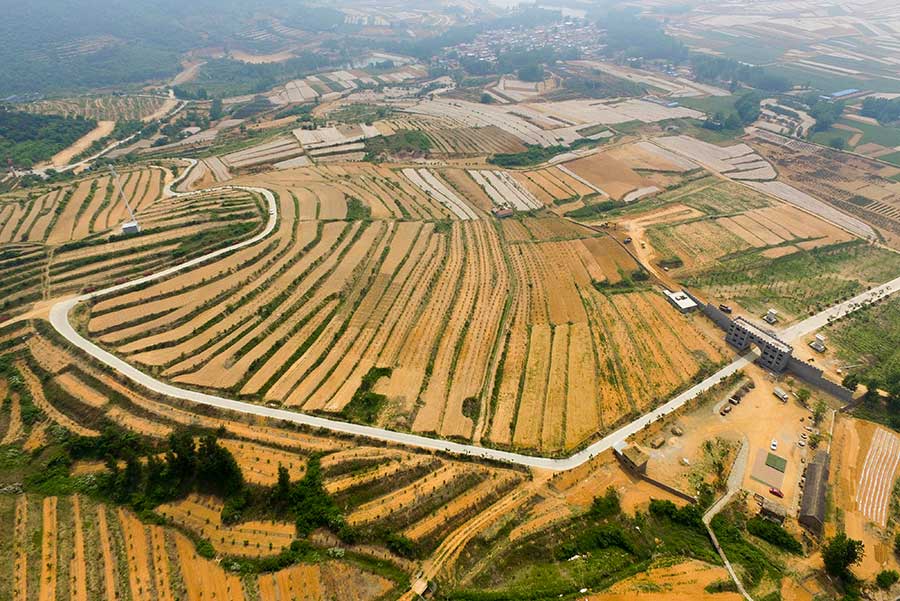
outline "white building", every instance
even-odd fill
[[[688,313],[697,309],[698,307],[697,303],[683,290],[679,292],[674,292],[664,289],[663,291],[670,303],[674,306],[682,313]]]

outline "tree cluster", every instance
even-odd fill
[[[11,157],[15,165],[28,168],[36,163],[47,160],[76,141],[96,127],[96,121],[79,116],[75,117],[66,117],[58,115],[39,115],[14,110],[10,107],[0,106],[0,159],[5,160]]]
[[[900,98],[891,99],[872,97],[867,97],[863,101],[860,111],[861,115],[873,118],[884,124],[891,123],[900,120]]]
[[[328,527],[345,539],[352,539],[354,534],[346,524],[337,505],[325,489],[323,476],[319,458],[314,456],[308,461],[305,474],[301,480],[292,483],[286,468],[279,466],[277,484],[271,489],[270,505],[280,515],[290,516],[296,524],[298,534],[305,537],[318,527]]]
[[[147,450],[144,458],[129,445],[132,441],[127,436],[113,432],[104,435],[96,442],[92,452],[105,455],[109,471],[103,488],[117,502],[130,504],[138,509],[149,509],[161,503],[182,497],[193,491],[219,496],[227,501],[243,496],[245,485],[241,470],[232,454],[218,443],[217,434],[206,434],[200,437],[198,445],[193,433],[187,430],[172,433],[167,440],[163,458],[159,458],[156,450]],[[125,465],[120,468],[118,459],[124,459]],[[79,446],[83,447],[87,444],[82,440]]]

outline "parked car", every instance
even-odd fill
[[[777,450],[778,444],[777,440],[773,439],[771,442],[770,446],[770,450],[774,451]]]
[[[740,402],[740,400],[734,397],[732,397],[728,399],[728,402],[735,406],[739,404]]]
[[[732,408],[730,405],[725,405],[720,411],[720,415],[724,416],[731,412]]]
[[[806,443],[804,441],[800,440],[799,442],[798,440],[798,446],[801,447],[801,448],[806,446]]]
[[[724,304],[719,304],[719,309],[723,312],[727,314],[731,314],[733,309],[729,306]]]
[[[769,489],[770,494],[779,498],[784,498],[784,494],[783,493],[780,489],[773,487]]]

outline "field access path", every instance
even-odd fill
[[[180,177],[165,187],[165,195],[190,195],[219,190],[238,189],[262,195],[268,203],[268,221],[263,230],[251,238],[156,273],[90,293],[56,302],[50,309],[50,323],[68,341],[94,358],[142,386],[159,394],[217,408],[290,422],[306,426],[424,449],[477,457],[529,467],[561,471],[575,468],[676,410],[723,379],[749,364],[754,358],[752,352],[739,357],[706,379],[684,391],[658,407],[567,458],[540,457],[357,424],[244,402],[177,387],[150,376],[86,339],[73,328],[68,319],[70,311],[79,303],[141,285],[189,269],[263,240],[274,231],[278,218],[278,205],[274,194],[267,189],[241,186],[226,186],[185,193],[174,192],[175,188],[197,162],[190,159],[191,164]],[[788,342],[807,336],[832,320],[857,310],[873,301],[894,294],[900,287],[900,276],[893,280],[825,310],[781,331],[779,337]]]

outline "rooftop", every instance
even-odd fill
[[[826,488],[828,477],[828,467],[829,457],[827,451],[818,451],[812,463],[808,465],[806,472],[806,480],[801,501],[800,518],[808,517],[817,520],[820,524],[824,523],[826,510]]]
[[[649,461],[649,455],[641,449],[635,445],[627,445],[622,451],[622,455],[632,463],[637,466],[641,466]]]
[[[775,334],[756,325],[742,317],[738,317],[734,321],[735,324],[747,330],[755,336],[762,339],[779,350],[787,353],[793,351],[792,347],[775,336]]]
[[[684,291],[674,292],[664,289],[663,292],[677,307],[683,310],[687,310],[695,308],[698,306],[696,302],[687,295]]]

